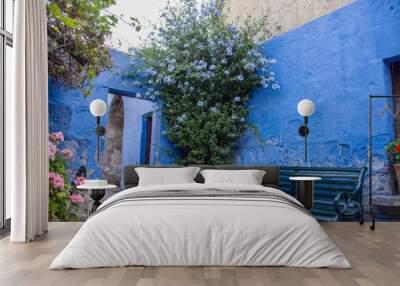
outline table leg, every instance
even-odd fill
[[[100,205],[102,203],[99,201],[103,198],[105,194],[105,190],[103,189],[91,189],[93,190],[89,190],[89,196],[93,201],[89,204],[88,209],[88,213],[89,217],[93,212],[95,212]]]
[[[296,197],[304,206],[305,207],[310,210],[313,206],[314,196],[314,181],[309,180],[305,181],[299,181],[296,181]]]

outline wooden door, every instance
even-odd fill
[[[149,165],[150,163],[151,154],[152,136],[152,122],[153,124],[152,116],[152,112],[145,114],[142,117],[142,130],[141,134],[140,153],[140,164]]]
[[[152,117],[151,115],[146,117],[146,138],[145,149],[145,153],[144,164],[146,165],[150,164],[151,147],[152,137]]]

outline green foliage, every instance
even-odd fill
[[[181,0],[176,6],[167,6],[161,15],[161,24],[155,28],[142,48],[136,50],[133,56],[137,60],[127,75],[135,78],[148,90],[142,96],[159,102],[162,106],[166,122],[166,136],[180,151],[181,157],[177,163],[186,164],[222,164],[232,162],[234,153],[238,145],[238,140],[248,128],[252,128],[247,119],[249,114],[248,105],[251,98],[251,92],[258,87],[278,89],[279,85],[275,81],[274,74],[268,70],[268,64],[276,62],[263,57],[259,43],[269,36],[266,26],[266,18],[255,19],[247,18],[241,27],[237,27],[222,16],[223,2],[206,1],[199,6],[196,0]]]
[[[386,147],[386,151],[390,160],[394,163],[396,164],[400,164],[400,139],[396,139],[388,144]]]
[[[80,89],[85,96],[91,95],[89,82],[102,70],[109,68],[111,65],[109,50],[106,43],[108,38],[112,35],[111,30],[123,16],[117,16],[106,11],[107,8],[115,4],[115,0],[51,0],[47,5],[47,14],[48,44],[49,74],[56,80],[63,80],[67,86]],[[133,18],[128,23],[137,29],[141,29],[138,20]]]

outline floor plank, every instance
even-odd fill
[[[278,286],[284,285],[315,286],[319,285],[374,286],[384,286],[399,285],[398,278],[400,271],[400,222],[383,222],[378,224],[376,231],[371,232],[367,225],[361,226],[356,223],[321,223],[324,229],[352,263],[353,269],[314,269],[279,267],[132,267],[75,270],[63,270],[51,271],[47,269],[51,262],[79,229],[83,223],[50,223],[49,233],[29,244],[10,244],[7,238],[0,240],[0,285],[5,286],[67,285],[65,286],[80,285],[88,286],[95,285],[111,285],[160,286],[218,286],[222,285],[231,286],[265,286],[269,285]]]

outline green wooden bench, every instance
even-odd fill
[[[314,176],[321,177],[321,181],[315,181],[314,206],[310,212],[320,221],[353,221],[357,220],[363,224],[363,180],[366,168],[345,168],[323,167],[280,167],[280,178],[279,185],[280,189],[291,195],[295,196],[296,188],[295,183],[288,178],[292,176]]]

